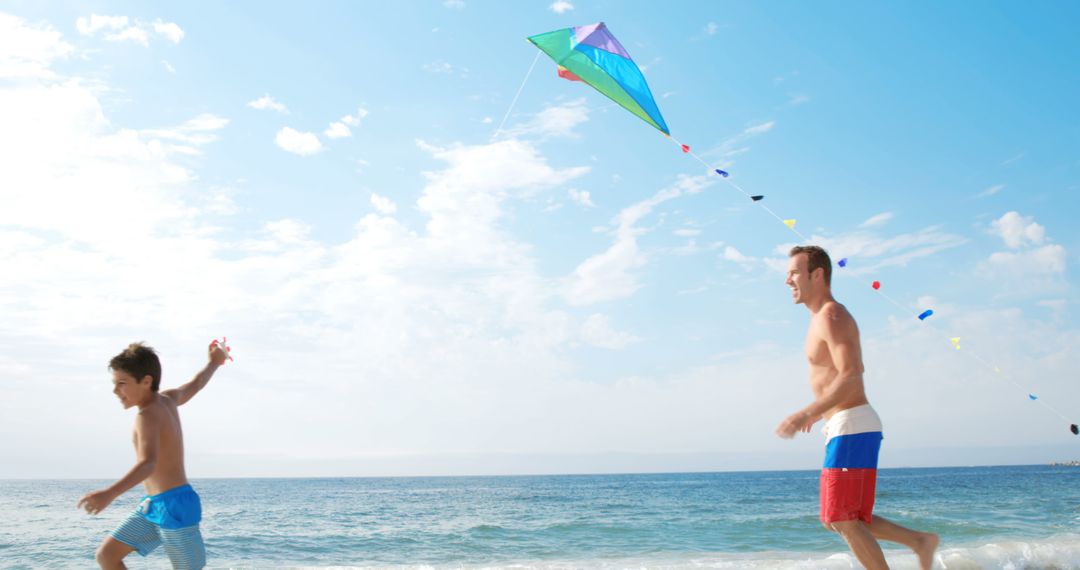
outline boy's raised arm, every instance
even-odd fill
[[[193,379],[177,388],[163,391],[162,395],[169,397],[175,401],[178,406],[187,402],[207,384],[215,372],[228,358],[228,354],[221,344],[213,341],[208,348],[209,361],[205,367],[195,375]]]

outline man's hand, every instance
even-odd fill
[[[211,342],[208,348],[208,354],[210,362],[218,366],[223,365],[230,356],[224,346],[221,342],[214,340],[216,341]]]
[[[791,415],[782,422],[775,431],[778,436],[784,439],[790,439],[794,437],[795,433],[801,430],[808,432],[813,422],[811,417],[804,411],[800,411]]]
[[[89,493],[82,497],[78,503],[77,508],[85,509],[88,514],[95,515],[99,513],[107,507],[116,497],[107,489],[103,489]]]

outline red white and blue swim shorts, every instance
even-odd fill
[[[827,441],[825,459],[820,481],[820,520],[824,523],[859,520],[870,524],[874,505],[878,457],[883,436],[881,420],[871,406],[863,405],[837,412],[826,423],[823,429]]]

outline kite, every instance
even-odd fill
[[[1029,394],[1029,399],[1033,401],[1036,400],[1037,400],[1037,396],[1033,394]]]
[[[755,195],[751,196],[751,199],[756,202],[764,199],[764,195]]]
[[[726,178],[729,177],[729,173],[723,170],[719,169],[715,169],[715,172],[721,176]]]
[[[1071,424],[1070,428],[1071,432],[1075,435],[1080,435],[1080,426],[1079,428],[1077,424]]]
[[[663,133],[670,136],[670,132],[658,108],[643,75],[626,50],[610,32],[603,21],[595,24],[566,28],[532,36],[527,39],[552,59],[559,67],[558,73],[560,77],[584,82]],[[683,152],[689,152],[689,147],[682,144]]]
[[[934,314],[933,309],[929,309],[925,311],[918,315],[919,320],[924,320]]]
[[[231,353],[231,347],[227,346],[227,338],[223,337],[220,341],[216,339],[212,339],[211,346],[219,346],[224,349],[226,353]],[[228,359],[229,361],[233,361],[233,357],[229,354]]]
[[[846,267],[848,261],[847,258],[843,258],[839,260],[838,264],[840,268]]]
[[[959,337],[954,337],[950,339],[954,346],[956,350],[960,350],[960,342],[961,338]]]
[[[879,290],[881,286],[880,282],[878,281],[873,281],[872,284],[872,288],[876,290]]]
[[[788,220],[783,220],[783,222],[788,228],[792,229],[794,228],[796,224],[796,220],[794,219],[786,219]]]

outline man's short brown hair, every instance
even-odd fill
[[[161,376],[161,365],[155,350],[141,342],[131,344],[122,352],[111,359],[109,363],[109,369],[125,372],[140,382],[147,375],[151,376],[152,380],[151,388],[153,392],[158,392]]]
[[[802,253],[806,253],[808,260],[808,272],[812,274],[815,269],[822,268],[824,271],[824,277],[826,284],[831,286],[831,275],[832,269],[831,264],[831,260],[827,252],[822,247],[810,245],[811,246],[796,246],[791,249],[789,253],[790,258]]]

